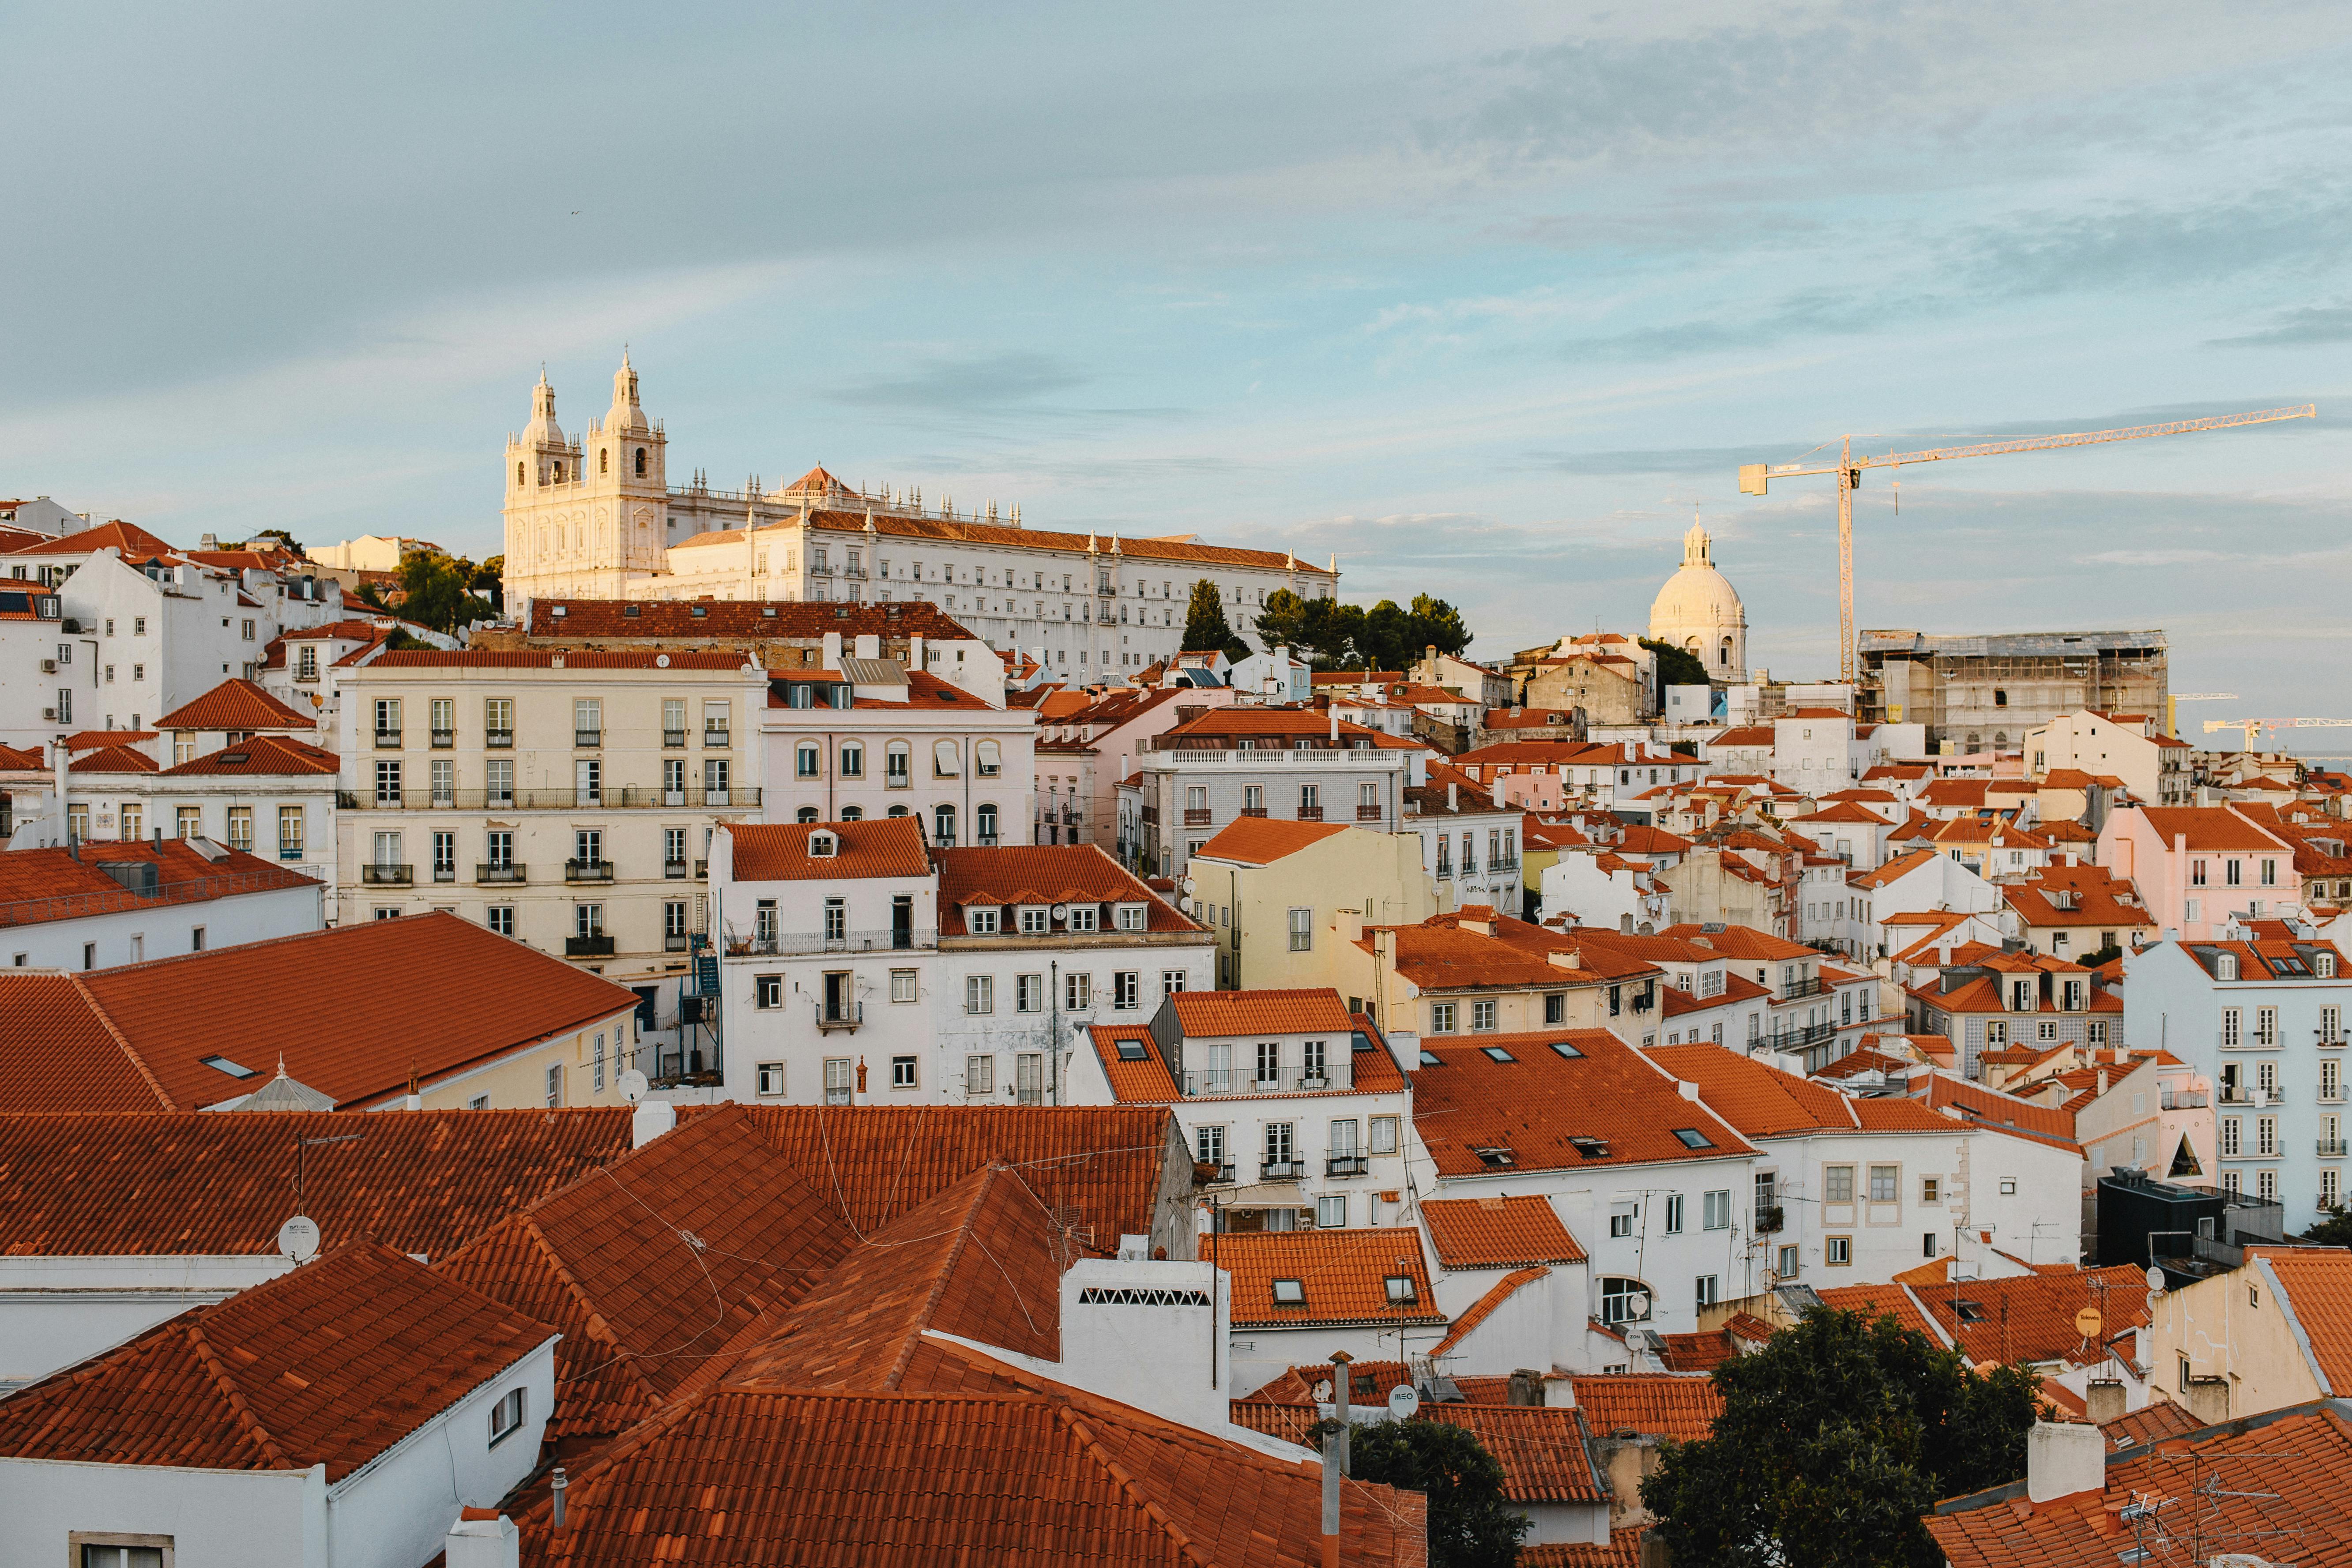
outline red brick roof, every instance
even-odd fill
[[[1391,1227],[1224,1234],[1201,1245],[1201,1256],[1213,1259],[1231,1275],[1233,1327],[1267,1328],[1366,1324],[1444,1325],[1447,1320],[1435,1305],[1418,1238],[1410,1231]],[[1389,1302],[1384,1279],[1396,1274],[1411,1278],[1414,1285],[1413,1305],[1401,1310]],[[1277,1278],[1300,1280],[1306,1296],[1302,1305],[1278,1305],[1272,1284]]]
[[[174,547],[146,530],[117,520],[73,533],[16,547],[12,553],[29,555],[86,554],[109,546],[119,550],[126,561],[141,561],[174,552]]]
[[[1753,1152],[1734,1131],[1703,1106],[1683,1100],[1666,1073],[1606,1030],[1558,1030],[1539,1033],[1423,1037],[1423,1054],[1438,1059],[1413,1071],[1415,1125],[1440,1174],[1452,1176],[1722,1157]],[[1707,1142],[1692,1148],[1675,1135],[1675,1129],[1690,1129]],[[1565,1042],[1580,1054],[1566,1058],[1552,1047]],[[1500,1151],[1507,1164],[1481,1156],[1480,1150]],[[1497,1063],[1486,1052],[1503,1049],[1515,1059]]]
[[[1750,927],[1734,924],[1711,932],[1701,924],[1686,922],[1666,928],[1658,934],[1685,941],[1702,940],[1710,944],[1715,952],[1727,956],[1753,961],[1789,961],[1820,958],[1817,951]]]
[[[1893,1316],[1903,1328],[1916,1331],[1936,1344],[1948,1344],[1948,1337],[1927,1314],[1914,1296],[1902,1286],[1896,1284],[1869,1285],[1820,1289],[1817,1292],[1824,1304],[1834,1310],[1861,1312],[1871,1321],[1882,1316]]]
[[[2221,806],[2203,807],[2136,807],[2161,845],[2168,850],[2177,837],[2185,837],[2189,851],[2284,850],[2289,847],[2282,840],[2254,824],[2245,814]]]
[[[1140,903],[1145,904],[1148,931],[1197,932],[1202,929],[1165,902],[1097,845],[1024,846],[946,847],[934,853],[939,868],[938,930],[942,936],[966,936],[964,911],[967,906]]]
[[[1425,1403],[1419,1418],[1471,1431],[1504,1469],[1502,1494],[1508,1501],[1523,1505],[1603,1502],[1611,1496],[1591,1467],[1575,1410],[1533,1406]]]
[[[1243,817],[1234,821],[1209,839],[1199,854],[1204,857],[1252,866],[1268,865],[1349,828],[1343,824],[1304,822],[1262,817]]]
[[[1913,1297],[1971,1361],[2088,1363],[2105,1357],[2105,1339],[2149,1321],[2143,1269],[2131,1264],[2101,1268],[2042,1271],[1997,1279],[1978,1279],[1912,1289]],[[2102,1334],[2092,1336],[2087,1350],[2074,1320],[2086,1305],[2103,1310]]]
[[[1933,1111],[1952,1105],[1967,1112],[1968,1121],[2079,1152],[2072,1112],[2060,1108],[2044,1107],[1937,1072],[1916,1075],[1911,1081],[1916,1095]]]
[[[1328,987],[1287,990],[1275,989],[1174,993],[1171,998],[1184,1035],[1190,1038],[1328,1032],[1339,1036],[1353,1029],[1351,1017],[1335,990]]]
[[[125,743],[102,745],[71,760],[68,771],[75,773],[152,773],[159,771],[159,764],[152,758]]]
[[[223,682],[153,722],[155,730],[247,731],[285,730],[309,731],[315,728],[315,721],[298,712],[251,681],[235,678]]]
[[[75,977],[101,1030],[135,1056],[175,1109],[196,1109],[240,1097],[263,1084],[205,1064],[215,1055],[264,1075],[282,1058],[289,1075],[350,1110],[402,1094],[412,1072],[425,1083],[519,1047],[603,1022],[636,1005],[634,993],[448,914],[436,913],[391,921],[377,921],[94,972]],[[25,978],[0,973],[0,1037],[54,1022],[26,1013],[47,998],[11,989]],[[45,1077],[42,1110],[85,1109],[77,1080],[81,1063],[52,1058]]]
[[[2325,1384],[2341,1394],[2352,1391],[2352,1252],[2340,1248],[2264,1248],[2260,1252],[2263,1266],[2274,1275],[2293,1310],[2309,1356]]]
[[[1672,1437],[1679,1441],[1699,1441],[1708,1436],[1724,1406],[1723,1395],[1711,1378],[1673,1373],[1630,1373],[1622,1374],[1578,1374],[1572,1385],[1576,1405],[1594,1436],[1602,1437],[1627,1430],[1639,1435]]]
[[[928,879],[932,870],[920,823],[913,816],[820,824],[731,824],[719,829],[731,837],[732,875],[738,882],[804,879],[842,881],[875,878]],[[819,833],[832,836],[836,853],[827,858],[813,858],[807,853],[809,838]]]
[[[1384,929],[1392,931],[1391,962],[1394,972],[1423,992],[1466,988],[1565,987],[1596,982],[1607,976],[1553,964],[1544,953],[1497,936],[1489,936],[1452,925],[1422,924]],[[1375,940],[1369,934],[1357,944],[1369,953],[1375,950]]]
[[[447,1279],[381,1242],[361,1240],[320,1256],[314,1263],[210,1305],[182,1313],[111,1351],[32,1384],[0,1404],[0,1455],[87,1463],[256,1470],[294,1470],[322,1463],[330,1484],[341,1481],[553,1337],[550,1328]]]
[[[973,634],[932,604],[921,600],[868,605],[822,602],[654,601],[549,599],[532,601],[528,637],[540,640],[625,637],[662,640],[780,638],[818,642],[827,633],[837,633],[849,641],[866,634],[895,639],[916,635],[932,640],[972,640]]]
[[[1422,1223],[1442,1267],[1448,1269],[1506,1268],[1583,1261],[1587,1256],[1546,1199],[1534,1194],[1513,1197],[1424,1200],[1421,1205]]]
[[[2082,926],[2127,929],[2153,923],[2151,911],[2137,900],[2137,890],[2130,879],[2115,878],[2105,867],[2052,865],[2032,873],[2026,881],[2001,885],[2004,898],[2028,927],[2066,927]],[[2050,896],[2056,893],[2071,895],[2072,908],[2059,909]],[[2130,893],[2136,901],[2126,905],[2118,896]]]
[[[315,879],[242,851],[223,849],[217,861],[208,858],[187,840],[93,840],[79,845],[78,853],[61,847],[0,850],[0,928],[37,924],[167,904],[203,902],[251,893],[320,885]],[[157,892],[150,896],[134,892],[100,868],[110,864],[150,864],[156,867]],[[0,1109],[8,1109],[9,1087],[0,1082]]]
[[[1658,1047],[1648,1054],[1675,1078],[1698,1085],[1703,1102],[1749,1139],[1780,1137],[1817,1131],[1857,1132],[1865,1129],[1864,1108],[1868,1109],[1870,1131],[1913,1131],[1950,1134],[1955,1123],[1915,1101],[1858,1101],[1824,1086],[1713,1044]]]
[[[488,1229],[508,1215],[627,1152],[632,1139],[628,1107],[555,1110],[417,1111],[358,1120],[331,1112],[0,1115],[0,1256],[270,1255],[278,1226],[297,1210],[295,1140],[337,1139],[304,1150],[301,1209],[319,1224],[326,1248],[366,1236],[434,1260]]]
[[[373,669],[453,669],[459,668],[614,670],[667,668],[683,671],[740,670],[745,665],[749,655],[719,651],[611,651],[575,649],[498,650],[471,648],[448,650],[436,648],[383,652],[366,666]]]
[[[1164,1107],[1120,1108],[919,1106],[894,1107],[758,1106],[746,1111],[772,1145],[833,1194],[855,1229],[869,1234],[983,1166],[1001,1161],[1022,1170],[1045,1203],[1067,1217],[1081,1246],[1109,1251],[1122,1234],[1150,1234],[1171,1157],[1190,1163],[1174,1122]],[[683,1121],[717,1113],[715,1109],[683,1107]]]
[[[165,776],[332,775],[340,772],[340,760],[334,752],[287,736],[257,734],[247,740],[162,771]]]

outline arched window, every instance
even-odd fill
[[[887,816],[893,819],[907,817],[909,814],[908,808],[902,805],[895,805],[888,808]]]
[[[845,779],[860,779],[864,778],[863,763],[863,746],[859,743],[853,742],[845,744],[840,748],[839,760],[839,776]]]
[[[998,809],[993,804],[983,804],[976,808],[975,822],[975,843],[983,846],[994,846],[998,841]]]
[[[864,820],[864,813],[861,807],[855,805],[848,805],[842,809],[840,819],[845,822],[858,822]]]
[[[977,742],[975,749],[976,775],[982,778],[993,778],[1001,775],[1001,757],[999,742],[992,740],[984,740]]]
[[[1721,644],[1718,650],[1718,662],[1719,666],[1727,668],[1731,647],[1731,641],[1727,638]]]
[[[599,457],[599,469],[600,475],[609,473],[609,448],[600,448]]]
[[[559,461],[552,465],[552,479],[554,482],[561,483],[564,478],[563,465]]]
[[[820,777],[821,752],[817,742],[810,741],[798,743],[795,755],[795,773],[798,778],[812,779]]]
[[[961,762],[958,743],[952,741],[940,740],[934,743],[934,777],[951,778],[960,776]]]
[[[910,787],[911,751],[909,743],[903,741],[891,741],[886,745],[886,767],[885,783],[887,788],[898,789]],[[893,815],[904,815],[903,809]]]
[[[956,811],[954,805],[942,804],[937,806],[934,813],[934,844],[940,847],[953,847],[956,842]]]
[[[1604,1278],[1601,1282],[1601,1321],[1603,1325],[1612,1327],[1627,1322],[1644,1321],[1650,1316],[1651,1297],[1647,1287],[1639,1280],[1622,1278]]]
[[[518,461],[516,481],[519,488],[526,484],[526,464]]]
[[[819,821],[819,812],[817,807],[811,805],[798,808],[795,820],[802,824],[812,824]]]
[[[646,472],[646,452],[645,448],[637,447],[635,454],[635,470],[637,477],[644,477]]]

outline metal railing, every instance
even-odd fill
[[[1381,754],[1369,745],[1348,745],[1338,747],[1320,745],[1307,749],[1260,748],[1228,751],[1203,748],[1171,747],[1148,752],[1137,760],[1174,760],[1185,764],[1273,766],[1353,763],[1357,765],[1381,766]]]
[[[1384,807],[1379,805],[1365,805],[1360,803],[1356,809],[1356,819],[1360,822],[1370,821],[1374,822],[1381,820],[1385,815]]]
[[[1189,1096],[1270,1094],[1286,1092],[1319,1092],[1350,1087],[1347,1074],[1328,1067],[1318,1070],[1286,1067],[1268,1076],[1260,1076],[1255,1069],[1245,1067],[1229,1069],[1187,1069],[1183,1075],[1183,1091]]]
[[[1307,1162],[1292,1159],[1288,1160],[1265,1160],[1261,1162],[1261,1181],[1300,1179],[1307,1173]]]
[[[664,951],[669,952],[682,952],[689,951],[691,939],[688,933],[665,933],[664,943]]]
[[[2204,1091],[2180,1091],[2162,1090],[2159,1095],[2159,1110],[2166,1110],[2208,1108],[2209,1097]]]
[[[706,726],[702,738],[702,744],[706,747],[727,747],[730,741],[730,729],[724,727],[714,728]]]
[[[1297,808],[1297,820],[1318,822],[1324,820],[1324,812],[1322,806],[1303,805]]]
[[[484,746],[488,749],[512,749],[514,742],[513,731],[509,730],[489,730],[485,732]]]
[[[615,939],[608,935],[573,936],[565,938],[565,957],[612,957],[615,951]]]
[[[1791,983],[1780,989],[1779,1000],[1789,1001],[1822,994],[1828,989],[1824,982],[1816,976]]]
[[[446,729],[436,729],[430,731],[430,746],[434,749],[450,749],[454,747],[454,731]]]
[[[1186,807],[1183,814],[1185,826],[1190,826],[1213,825],[1213,814],[1211,808]]]
[[[374,731],[374,745],[380,749],[396,749],[401,746],[403,732],[400,729],[387,730],[378,730]]]
[[[526,866],[520,863],[509,862],[501,864],[477,863],[476,882],[483,884],[521,884],[527,881]]]
[[[432,879],[436,882],[454,882],[457,879],[456,865],[452,864],[436,864],[432,868]]]
[[[1783,1228],[1785,1221],[1785,1211],[1781,1205],[1775,1205],[1758,1208],[1755,1212],[1755,1228],[1758,1234],[1776,1234]]]
[[[1326,1158],[1325,1172],[1328,1177],[1361,1176],[1367,1173],[1368,1163],[1366,1157],[1360,1155],[1336,1155]]]
[[[820,1000],[811,999],[815,1024],[821,1032],[842,1030],[853,1031],[863,1025],[864,1002],[854,1001],[845,1005],[828,1009]]]
[[[602,729],[575,729],[575,749],[583,748],[594,748],[601,747]]]
[[[1262,805],[1245,805],[1241,808],[1240,815],[1244,817],[1264,818],[1267,816],[1267,809]]]
[[[614,879],[614,862],[602,859],[591,860],[569,859],[565,863],[565,881],[575,883],[596,882],[610,882]]]
[[[2284,1098],[2283,1090],[2276,1089],[2265,1089],[2241,1085],[2223,1087],[2217,1095],[2217,1103],[2222,1106],[2264,1108],[2280,1104]]]
[[[664,878],[671,879],[684,879],[688,875],[688,862],[681,860],[677,861],[664,861]]]
[[[2315,1141],[2317,1156],[2323,1158],[2340,1158],[2346,1156],[2347,1146],[2346,1141],[2339,1139],[2320,1139]]]
[[[337,806],[343,810],[469,810],[689,809],[757,808],[762,794],[759,787],[695,788],[670,791],[654,785],[608,785],[586,792],[574,786],[506,790],[416,788],[399,791],[338,791]]]
[[[1838,1026],[1833,1024],[1822,1024],[1774,1034],[1770,1037],[1774,1049],[1780,1050],[1803,1047],[1833,1038]]]
[[[361,883],[364,886],[406,886],[414,884],[412,865],[371,864],[361,867]]]
[[[817,932],[782,932],[729,940],[724,950],[728,956],[793,956],[825,953],[928,950],[937,946],[936,928],[910,928],[904,931],[883,929],[848,931],[836,937]]]

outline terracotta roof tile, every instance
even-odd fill
[[[1223,1234],[1202,1249],[1232,1276],[1232,1319],[1234,1328],[1327,1327],[1357,1324],[1443,1325],[1447,1320],[1436,1309],[1417,1237],[1394,1227]],[[1413,1280],[1414,1304],[1401,1310],[1389,1301],[1383,1279],[1401,1273]],[[1303,1286],[1304,1302],[1286,1306],[1276,1300],[1274,1281],[1295,1279]]]
[[[1340,1036],[1352,1030],[1352,1018],[1335,990],[1327,988],[1179,992],[1170,997],[1183,1032],[1188,1038],[1240,1037],[1247,1035],[1327,1032]]]
[[[1506,1268],[1583,1261],[1587,1256],[1546,1199],[1533,1194],[1516,1197],[1424,1200],[1420,1206],[1422,1223],[1442,1268],[1452,1269]]]
[[[242,731],[292,730],[308,731],[316,728],[316,722],[290,708],[251,681],[235,678],[223,682],[154,721],[155,730]]]
[[[1633,1528],[1612,1530],[1608,1543],[1559,1542],[1520,1545],[1516,1562],[1518,1568],[1639,1568],[1641,1557],[1641,1530]]]
[[[1171,1103],[1182,1097],[1150,1029],[1140,1024],[1088,1025],[1087,1032],[1115,1099],[1119,1104]]]
[[[770,637],[817,642],[829,632],[851,640],[865,634],[897,638],[920,635],[928,640],[973,640],[971,632],[927,601],[866,605],[812,601],[799,602],[534,599],[527,636],[539,640],[625,637],[682,642],[698,638],[750,639]]]
[[[672,652],[569,649],[504,650],[472,648],[450,650],[437,649],[388,651],[375,656],[366,667],[373,669],[541,669],[554,668],[595,671],[665,668],[683,672],[741,670],[748,658],[742,653],[691,651]]]
[[[1711,1378],[1668,1373],[1577,1374],[1572,1384],[1576,1406],[1596,1437],[1628,1431],[1642,1435],[1671,1437],[1682,1442],[1706,1439],[1724,1407],[1723,1396]]]
[[[809,879],[839,881],[875,878],[926,879],[932,871],[920,822],[908,816],[819,824],[731,824],[719,829],[730,837],[732,877],[739,882]],[[832,857],[814,858],[807,853],[810,837],[821,834],[832,837],[836,849]]]
[[[2254,824],[2243,812],[2222,806],[2203,807],[2141,807],[2136,808],[2168,853],[2177,837],[2185,837],[2189,851],[2274,849],[2287,847],[2281,839]]]
[[[1683,1100],[1671,1078],[1640,1053],[1603,1029],[1559,1031],[1470,1037],[1423,1037],[1422,1049],[1426,1060],[1412,1073],[1415,1126],[1440,1174],[1454,1176],[1745,1155],[1753,1150],[1706,1108]],[[1704,1142],[1695,1148],[1675,1134],[1684,1128]],[[1567,1058],[1553,1047],[1566,1043],[1580,1054]],[[1487,1052],[1504,1050],[1513,1060],[1496,1062]]]
[[[966,936],[964,910],[972,905],[1144,904],[1148,931],[1198,932],[1203,929],[1169,905],[1097,845],[1030,846],[1006,845],[947,848],[933,852],[939,868],[938,926],[940,936]],[[1103,918],[1102,931],[1112,932],[1112,921]]]
[[[2153,1399],[2147,1406],[2102,1424],[2102,1430],[2108,1434],[2111,1442],[2126,1438],[2136,1445],[2154,1443],[2199,1430],[2201,1424],[2179,1405],[2164,1399]]]
[[[15,1458],[91,1463],[289,1470],[323,1463],[330,1484],[341,1481],[552,1337],[549,1328],[441,1276],[378,1241],[354,1241],[287,1274],[168,1321],[108,1352],[36,1383],[0,1403],[0,1453]]]
[[[1419,1418],[1469,1430],[1503,1468],[1502,1496],[1520,1505],[1602,1502],[1611,1496],[1592,1468],[1574,1410],[1536,1406],[1424,1403]]]
[[[2352,1394],[2352,1251],[2337,1248],[2273,1248],[2260,1253],[2260,1267],[2273,1274],[2284,1293],[2324,1383],[2338,1395]]]
[[[138,561],[174,553],[174,547],[147,530],[117,520],[77,532],[19,547],[11,553],[28,555],[86,554],[109,546],[118,550],[126,561]]]
[[[1202,857],[1252,866],[1269,865],[1332,836],[1351,830],[1343,824],[1301,822],[1266,817],[1243,817],[1234,821],[1209,839],[1200,853]]]
[[[2105,1354],[2102,1338],[2149,1323],[2146,1286],[2139,1267],[2120,1264],[2104,1268],[2041,1271],[2000,1279],[1979,1279],[1912,1289],[1911,1295],[1971,1361],[2048,1363],[2096,1361]],[[2103,1310],[2103,1337],[2094,1337],[2087,1355],[2074,1319],[2086,1305]]]
[[[161,771],[165,777],[205,776],[329,776],[340,773],[340,760],[334,752],[309,742],[280,735],[257,734],[249,739]]]
[[[184,839],[83,842],[77,854],[62,847],[0,850],[0,929],[173,904],[202,902],[245,894],[320,885],[313,879],[241,851],[223,849],[215,861]],[[152,864],[156,868],[155,893],[136,893],[101,868],[127,864]],[[0,1083],[0,1109],[9,1109],[9,1088]],[[4,996],[8,976],[0,974],[0,998]]]
[[[135,750],[128,743],[104,744],[70,761],[69,772],[75,773],[110,774],[129,773],[152,773],[159,771],[159,764],[152,758]]]

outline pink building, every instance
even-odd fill
[[[2302,913],[2302,889],[2292,843],[2260,824],[2256,815],[2268,808],[2210,807],[2126,807],[2111,812],[2099,836],[2097,863],[2116,877],[2134,881],[2165,939],[2208,941],[2218,939],[2231,919],[2275,919]]]

